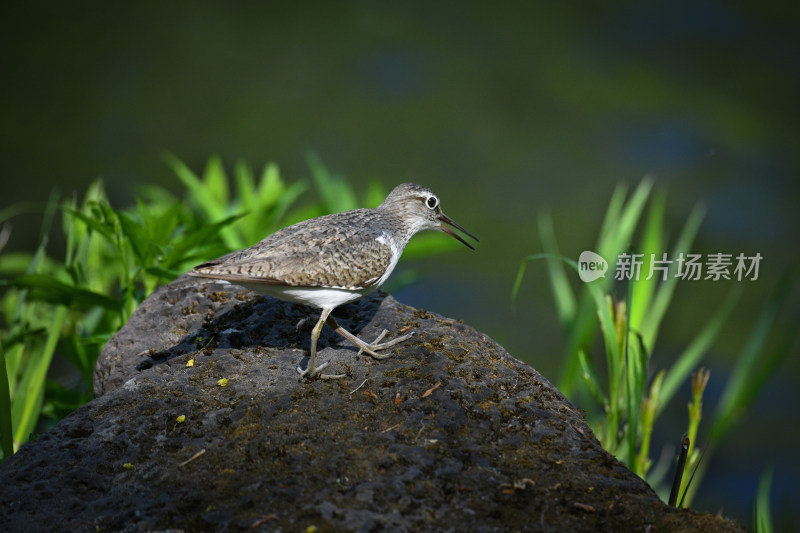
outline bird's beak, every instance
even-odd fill
[[[444,223],[440,225],[440,229],[458,240],[468,247],[474,250],[474,247],[464,240],[463,238],[448,227],[444,225],[445,223],[450,225],[464,233],[473,239],[477,242],[478,238],[448,217],[442,212],[437,219]]]

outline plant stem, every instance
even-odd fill
[[[681,441],[681,451],[679,456],[668,504],[670,506],[676,506],[678,496],[680,492],[680,488],[683,482],[683,475],[689,448],[690,446],[690,442],[688,436],[684,434]]]

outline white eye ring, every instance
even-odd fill
[[[433,196],[428,196],[425,203],[426,203],[427,207],[431,209],[435,209],[438,206],[439,202],[438,198],[436,196],[432,195]]]

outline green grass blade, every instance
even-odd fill
[[[230,194],[227,175],[224,169],[221,158],[217,155],[212,155],[207,162],[206,166],[203,173],[202,182],[204,188],[207,193],[206,198],[209,198],[208,208],[208,212],[213,215],[214,220],[224,216],[229,202]]]
[[[146,234],[141,224],[134,219],[130,214],[123,212],[117,213],[121,229],[132,249],[140,264],[147,264],[148,252],[150,240]]]
[[[620,419],[620,393],[622,364],[620,349],[619,337],[614,316],[614,305],[610,297],[604,293],[599,283],[592,282],[586,284],[594,301],[595,307],[599,320],[604,342],[608,375],[608,382],[607,427],[605,442],[602,443],[604,448],[612,453],[616,453],[618,441],[617,436]]]
[[[668,372],[661,389],[661,395],[659,399],[659,412],[664,408],[677,391],[681,384],[685,382],[691,371],[695,369],[700,361],[712,344],[739,298],[741,294],[740,287],[735,287],[729,293],[726,298],[697,336],[681,354]]]
[[[599,233],[598,242],[605,242],[612,239],[616,230],[624,204],[627,193],[627,186],[621,182],[615,188],[613,192]]]
[[[562,373],[559,379],[558,388],[570,398],[574,388],[580,378],[578,356],[578,350],[590,345],[598,329],[597,309],[588,293],[580,300],[574,320],[566,326],[567,333],[566,338],[566,356],[563,362]],[[593,283],[600,284],[599,280]]]
[[[62,419],[92,399],[91,397],[78,390],[63,386],[51,380],[46,380],[45,387],[45,400],[42,406],[41,416],[56,420]]]
[[[608,404],[609,400],[605,394],[601,383],[598,377],[593,364],[591,360],[584,350],[579,350],[578,355],[582,376],[593,397],[595,398],[599,405],[604,406]]]
[[[303,193],[307,191],[309,186],[306,182],[302,181],[293,183],[286,188],[279,197],[276,205],[273,210],[271,215],[268,220],[268,228],[273,231],[279,229],[279,225],[291,207]],[[265,232],[260,238],[266,237]]]
[[[661,260],[664,252],[664,221],[666,201],[666,196],[662,192],[653,195],[643,231],[640,248],[640,252],[644,254],[641,274],[638,279],[632,280],[630,291],[630,298],[638,304],[629,311],[629,319],[631,326],[634,330],[641,331],[642,325],[650,307],[651,300],[659,283],[662,282],[662,272],[655,270],[650,274],[653,262]]]
[[[94,365],[98,351],[95,349],[91,355],[87,349],[87,344],[84,338],[77,334],[65,335],[59,353],[69,360],[79,371],[85,383],[90,387],[92,386]],[[90,349],[94,347],[89,346]]]
[[[75,211],[76,207],[74,199],[69,199],[62,203],[62,225],[66,239],[65,265],[69,271],[74,265],[79,244],[78,240],[79,236],[85,238],[80,231],[77,226],[75,218],[68,213],[68,211]],[[78,280],[73,278],[74,283]]]
[[[651,437],[656,416],[659,391],[665,375],[665,370],[660,370],[656,375],[650,385],[648,396],[640,401],[639,420],[639,424],[641,436],[640,448],[636,458],[634,472],[644,479],[649,472],[647,478],[652,486],[658,486],[666,473],[665,464],[657,463],[654,469],[650,470],[651,462],[649,457]]]
[[[279,203],[282,196],[287,193],[287,186],[281,177],[278,165],[270,163],[265,165],[260,178],[257,195],[258,201],[258,206],[264,209],[271,209]]]
[[[538,218],[539,234],[547,261],[547,270],[551,288],[556,305],[558,318],[561,324],[569,324],[575,316],[576,304],[575,296],[569,283],[563,261],[560,254],[553,226],[552,218],[549,213],[542,212]]]
[[[598,241],[598,253],[611,263],[621,251],[629,247],[633,235],[653,186],[653,179],[645,177],[639,184],[627,202],[616,217],[612,217],[612,210],[610,205],[606,219],[610,221],[607,225],[604,221],[604,231]],[[613,280],[613,276],[605,276],[605,286],[609,287]]]
[[[176,203],[180,200],[176,197],[173,193],[158,185],[146,184],[136,184],[134,187],[135,194],[143,199],[146,205],[168,205]]]
[[[643,210],[654,184],[654,180],[648,176],[643,179],[634,191],[621,213],[615,238],[619,241],[630,241],[632,235],[637,226]],[[626,243],[620,242],[619,248],[623,248]]]
[[[19,389],[15,395],[12,404],[12,421],[14,429],[14,443],[17,448],[26,441],[34,430],[39,417],[43,400],[46,376],[64,323],[66,319],[68,309],[64,306],[58,306],[54,314],[47,338],[41,353],[32,360]]]
[[[190,252],[213,237],[218,234],[235,221],[244,216],[244,214],[239,214],[228,217],[216,223],[200,227],[177,241],[172,248],[168,256],[161,262],[160,267],[168,270],[176,267],[186,260]]]
[[[23,334],[10,332],[7,336],[8,342],[4,345],[5,351],[6,377],[9,390],[9,394],[13,399],[18,383],[18,377],[20,373],[20,369],[25,361],[24,344],[24,338],[20,338]]]
[[[698,204],[692,210],[675,244],[671,258],[673,263],[667,280],[660,284],[653,299],[652,304],[646,310],[646,316],[637,328],[642,336],[644,344],[651,353],[655,344],[662,320],[670,304],[679,279],[674,275],[677,271],[676,259],[683,253],[688,253],[695,238],[704,217],[705,209]]]
[[[33,254],[24,252],[7,252],[0,255],[0,276],[7,277],[12,277],[20,275],[26,272],[33,258]]]
[[[265,229],[261,220],[271,207],[271,203],[265,203],[259,194],[251,168],[246,162],[239,160],[235,163],[234,172],[234,177],[236,189],[234,206],[246,215],[241,220],[232,226],[236,239],[234,247],[238,249],[246,247],[263,238]]]
[[[178,230],[185,212],[183,207],[180,202],[174,201],[169,201],[163,204],[147,204],[137,197],[137,207],[135,221],[138,216],[137,224],[139,224],[147,239],[151,243],[165,245],[170,243]]]
[[[24,213],[38,213],[41,209],[40,203],[28,202],[22,202],[0,209],[0,224],[12,218]]]
[[[84,222],[90,229],[95,231],[106,238],[110,244],[114,244],[115,243],[113,231],[108,225],[104,224],[99,221],[80,211],[68,208],[64,211],[69,215]]]
[[[532,256],[528,256],[521,261],[514,283],[512,287],[511,296],[512,306],[516,301],[527,266],[528,261],[530,261]]]
[[[590,292],[593,298],[598,317],[600,318],[600,329],[603,333],[603,342],[605,345],[606,357],[606,361],[608,365],[608,380],[617,383],[620,373],[620,366],[621,360],[619,350],[619,345],[616,324],[614,321],[613,306],[609,296],[603,293],[598,284],[589,284]]]
[[[186,188],[192,201],[197,205],[205,216],[213,220],[220,215],[220,205],[217,200],[212,196],[211,192],[203,183],[193,171],[178,158],[170,153],[166,153],[163,157],[167,164],[173,171]]]
[[[625,325],[623,344],[625,367],[624,377],[625,381],[626,406],[628,425],[626,432],[627,436],[626,443],[628,447],[628,465],[631,469],[635,469],[636,461],[636,446],[639,433],[639,413],[644,387],[644,374],[643,363],[640,357],[642,353],[638,345],[630,343],[631,333],[631,315],[634,310],[632,306],[634,299],[634,284],[629,283],[628,287],[626,308],[627,318]]]
[[[103,294],[94,292],[90,290],[68,285],[52,276],[44,274],[28,274],[15,279],[10,283],[17,288],[27,290],[29,299],[43,301],[76,309],[86,310],[94,306],[98,306],[111,311],[120,311],[121,305],[119,301]]]
[[[593,296],[584,290],[576,306],[574,295],[571,305],[564,289],[569,287],[564,274],[560,273],[557,287],[553,287],[554,293],[561,302],[562,308],[558,310],[559,317],[567,330],[567,351],[558,385],[560,390],[569,397],[580,378],[580,368],[577,354],[581,347],[591,342],[597,330],[597,308],[592,301]],[[621,251],[628,247],[641,214],[653,185],[653,180],[645,177],[625,203],[627,187],[620,184],[614,191],[602,225],[595,251],[612,265]],[[614,275],[608,273],[605,277],[591,283],[605,292],[614,282]],[[540,235],[544,229],[540,220]],[[609,398],[614,396],[609,389]],[[550,230],[552,234],[552,222],[550,222]],[[553,275],[550,283],[554,282]]]
[[[780,281],[760,313],[750,334],[739,356],[720,399],[711,432],[711,440],[722,440],[747,406],[755,397],[777,367],[790,352],[790,348],[797,336],[796,329],[789,330],[779,348],[765,356],[763,352],[773,326],[791,291],[793,280],[787,273]]]
[[[3,454],[1,460],[6,458],[13,454],[12,415],[10,389],[6,365],[5,352],[2,342],[0,342],[0,448]]]
[[[308,164],[311,170],[312,176],[319,191],[324,206],[326,211],[332,213],[350,210],[358,207],[356,197],[351,186],[343,179],[326,168],[315,152],[311,151],[307,155]]]
[[[236,186],[236,196],[243,209],[249,212],[254,212],[259,205],[263,205],[263,199],[259,197],[254,178],[253,173],[249,165],[244,160],[237,160],[234,166],[234,178]]]
[[[700,455],[698,460],[693,468],[686,484],[680,500],[679,507],[689,508],[695,496],[701,485],[701,481],[704,477],[710,463],[706,460],[702,459],[711,457],[715,449],[714,444],[709,442],[705,447]]]
[[[599,285],[595,283],[587,284],[594,301],[595,308],[599,318],[606,351],[609,375],[609,381],[618,379],[621,360],[619,350],[619,345],[617,331],[613,313],[613,303],[607,295],[603,293]]]
[[[45,208],[41,230],[40,238],[42,242],[46,242],[52,226],[59,204],[58,200],[59,194],[57,189],[53,189],[50,193]]]
[[[754,511],[754,531],[757,533],[772,533],[774,530],[770,505],[770,495],[774,469],[770,468],[763,472],[758,487]]]
[[[516,300],[528,263],[535,260],[540,259],[552,258],[551,254],[543,253],[539,253],[537,254],[532,254],[522,259],[511,293],[511,297],[512,303]]]
[[[689,508],[690,504],[702,478],[702,475],[705,470],[703,459],[708,451],[708,448],[705,451],[700,453],[699,457],[687,480],[685,477],[687,472],[684,469],[684,479],[680,486],[684,487],[680,500],[677,506],[680,508]],[[696,477],[698,481],[698,483],[693,483]],[[688,468],[688,463],[684,467]]]

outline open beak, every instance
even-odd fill
[[[448,227],[444,225],[445,223],[450,225],[464,233],[473,239],[477,242],[478,238],[448,217],[443,212],[437,218],[444,223],[440,225],[440,229],[444,232],[454,237],[468,247],[474,250],[474,247],[464,240],[463,238]]]

